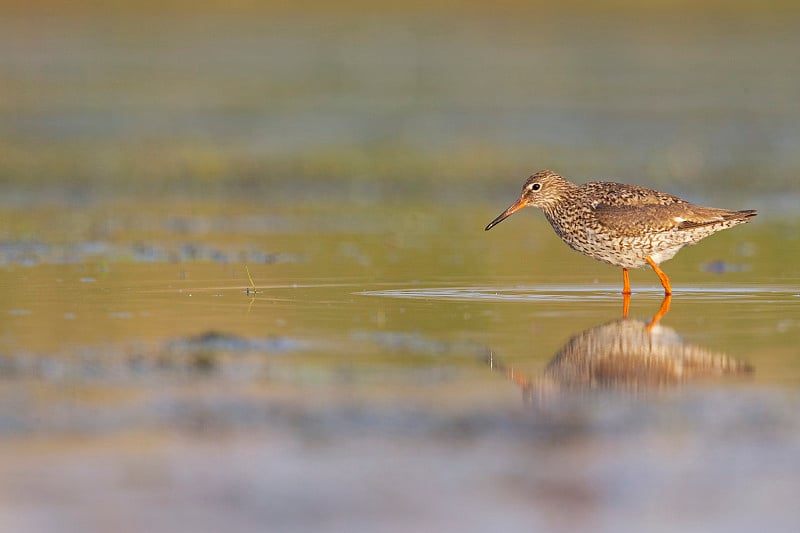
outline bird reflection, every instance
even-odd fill
[[[562,395],[581,391],[616,390],[635,392],[673,387],[694,380],[752,373],[753,368],[720,352],[685,343],[677,332],[658,323],[669,310],[670,300],[668,295],[662,302],[658,311],[650,321],[627,318],[628,302],[623,302],[623,318],[584,330],[571,338],[551,360],[541,376],[531,378],[515,371],[490,354],[488,362],[494,370],[505,373],[506,377],[520,386],[525,400],[531,403],[542,403]]]

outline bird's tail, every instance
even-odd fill
[[[746,221],[753,217],[757,215],[757,210],[741,210],[739,211],[733,212],[729,218],[737,220],[742,220]]]
[[[758,213],[754,210],[731,211],[717,208],[695,207],[693,210],[694,219],[684,220],[677,226],[681,229],[692,229],[707,226],[713,226],[720,225],[724,228],[747,222]]]

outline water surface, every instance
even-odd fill
[[[422,202],[378,208],[356,204],[264,209],[257,203],[232,200],[223,208],[194,203],[190,214],[152,200],[149,205],[118,203],[110,214],[103,203],[81,207],[78,229],[57,223],[77,217],[78,210],[52,208],[15,215],[38,237],[11,239],[2,246],[1,421],[4,478],[15,480],[4,495],[5,525],[47,530],[65,515],[74,523],[102,529],[103,519],[92,510],[97,501],[140,526],[212,529],[223,522],[250,528],[259,516],[282,528],[371,529],[379,517],[403,529],[438,525],[445,528],[542,527],[649,527],[651,521],[736,527],[756,514],[768,513],[770,524],[785,528],[795,517],[785,495],[799,483],[794,474],[800,445],[797,386],[800,382],[798,288],[790,262],[773,263],[786,247],[787,221],[753,224],[719,234],[664,265],[676,288],[668,314],[649,331],[645,328],[663,300],[658,280],[651,271],[634,271],[629,318],[623,320],[620,272],[567,250],[532,209],[496,233],[483,233],[482,224],[496,210],[482,201],[464,202],[450,212]],[[140,510],[129,500],[168,500],[171,511]],[[698,510],[695,501],[713,491],[715,508]],[[20,514],[16,510],[41,503],[49,493],[49,507]],[[197,501],[213,502],[195,513]]]

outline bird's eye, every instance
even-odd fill
[[[536,191],[540,190],[541,186],[541,184],[539,183],[535,183],[530,186],[532,191]]]

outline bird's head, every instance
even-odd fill
[[[538,207],[547,211],[564,198],[564,193],[575,186],[552,170],[541,170],[530,176],[524,184],[519,198],[502,213],[486,226],[485,230],[487,231],[514,213],[525,207],[530,206]]]

